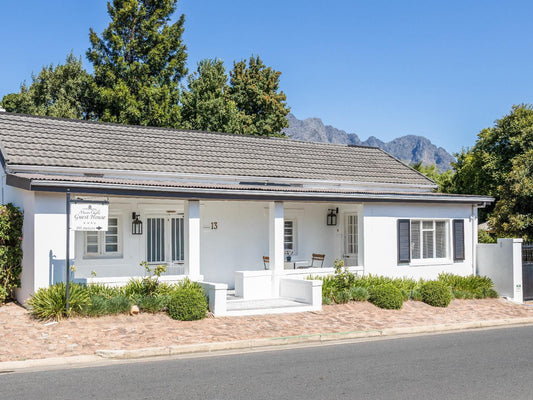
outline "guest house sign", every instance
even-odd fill
[[[70,229],[77,231],[108,231],[108,202],[89,202],[85,201],[81,202],[71,201],[70,208]]]

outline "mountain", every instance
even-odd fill
[[[429,165],[435,164],[442,171],[450,169],[454,157],[441,147],[437,147],[428,139],[422,136],[408,135],[397,138],[389,142],[384,142],[373,136],[362,142],[356,133],[348,133],[329,125],[324,125],[320,118],[309,118],[302,120],[297,119],[292,113],[287,116],[289,123],[289,127],[284,130],[285,134],[292,139],[307,141],[335,143],[378,147],[386,151],[395,157],[409,164],[420,162]]]

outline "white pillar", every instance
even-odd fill
[[[284,207],[283,202],[269,202],[269,265],[272,272],[272,293],[273,297],[279,297],[279,276],[283,273],[284,267]]]
[[[185,201],[184,218],[186,235],[185,236],[185,255],[187,262],[189,279],[194,280],[199,279],[200,275],[200,235],[201,231],[200,218],[200,205],[198,200]]]

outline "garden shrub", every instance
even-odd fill
[[[23,214],[19,209],[9,202],[9,204],[0,206],[0,304],[12,297],[14,289],[20,287],[20,276],[22,269],[22,236]]]
[[[421,292],[419,288],[416,288],[412,290],[410,294],[410,298],[415,301],[422,301],[422,296]]]
[[[167,308],[169,302],[172,296],[169,295],[155,295],[151,296],[147,296],[140,299],[139,306],[141,311],[146,312],[154,313],[162,311]]]
[[[470,275],[465,277],[448,273],[440,273],[437,279],[453,289],[454,291],[459,290],[473,293],[475,295],[476,291],[482,293],[487,290],[494,287],[493,283],[491,279],[485,276],[478,276]]]
[[[167,313],[171,318],[184,321],[197,320],[205,318],[207,311],[207,300],[203,288],[198,284],[194,282],[188,281],[179,284],[174,292],[171,296],[167,308]]]
[[[364,301],[368,300],[369,296],[368,290],[364,288],[360,287],[352,287],[350,290],[352,300],[357,301]]]
[[[387,283],[378,285],[370,289],[369,294],[369,301],[375,305],[381,308],[388,309],[401,309],[403,305],[403,296],[401,290],[399,289],[391,283]]]
[[[488,298],[498,298],[499,296],[499,295],[496,290],[492,288],[487,288],[485,292],[485,297]]]
[[[436,307],[447,307],[450,303],[452,299],[452,292],[449,286],[444,283],[440,281],[428,281],[423,284],[420,289],[422,297],[422,301],[427,304]]]
[[[123,294],[119,294],[119,295],[107,298],[104,306],[105,314],[114,314],[129,313],[133,304],[130,298]]]
[[[59,320],[67,315],[66,310],[66,285],[64,282],[52,285],[47,288],[41,288],[28,299],[27,303],[29,307],[31,314],[37,318],[43,320],[48,320],[50,319]],[[82,313],[84,308],[90,303],[89,293],[84,286],[77,284],[70,284],[69,289],[69,309],[68,316],[76,315]]]
[[[347,303],[352,299],[352,295],[350,289],[344,288],[340,288],[342,289],[336,289],[333,293],[333,297],[334,301],[338,304],[343,304]]]

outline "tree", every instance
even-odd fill
[[[197,71],[192,74],[188,77],[188,91],[184,92],[182,96],[182,107],[181,112],[183,128],[219,132],[240,133],[244,133],[242,122],[244,115],[238,110],[234,101],[230,100],[229,95],[230,88],[228,84],[228,79],[222,60],[205,59],[198,63]]]
[[[532,239],[533,235],[533,167],[533,106],[521,104],[513,107],[509,114],[496,121],[494,126],[482,130],[478,135],[477,141],[471,149],[463,150],[457,157],[457,162],[453,165],[455,172],[451,181],[451,189],[457,193],[466,193],[495,196],[496,201],[494,206],[488,209],[490,222],[498,236],[517,236]]]
[[[81,58],[76,58],[72,53],[67,56],[65,65],[55,65],[44,66],[38,76],[32,75],[32,84],[28,87],[23,82],[19,93],[12,93],[3,97],[1,104],[6,111],[20,113],[77,119],[88,119],[92,116],[90,112],[92,95],[92,76],[83,69]]]
[[[184,15],[180,16],[176,22],[169,24],[171,16],[175,11],[177,0],[113,0],[112,4],[108,2],[108,13],[112,20],[100,38],[91,28],[90,33],[91,48],[87,51],[87,56],[94,66],[95,85],[97,94],[95,112],[98,120],[128,124],[174,127],[179,125],[180,116],[179,107],[179,82],[186,74],[186,49],[181,37],[183,32]]]
[[[445,193],[449,192],[450,183],[453,175],[453,171],[449,170],[441,172],[436,166],[435,164],[431,165],[423,165],[422,161],[410,165],[412,168],[423,174],[437,183],[438,187],[438,192]]]
[[[248,62],[244,61],[234,62],[234,66],[230,74],[230,99],[234,101],[242,115],[243,133],[261,135],[280,135],[283,128],[288,127],[288,121],[286,117],[290,110],[286,103],[286,96],[283,91],[279,91],[279,80],[281,73],[265,66],[260,58],[252,56]]]

